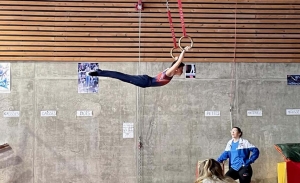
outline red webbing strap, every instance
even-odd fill
[[[174,48],[178,48],[176,38],[173,24],[170,10],[169,8],[167,14],[168,12],[168,19],[170,24],[171,34],[172,32],[172,37],[174,45]]]
[[[178,7],[180,16],[181,24],[182,28],[183,36],[186,37],[186,31],[184,22],[184,18],[183,13],[182,4],[181,0],[178,0]]]

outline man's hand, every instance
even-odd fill
[[[192,48],[190,46],[186,46],[184,49],[186,51],[188,51]]]

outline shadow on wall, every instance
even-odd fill
[[[10,146],[4,149],[0,149],[0,169],[2,169],[17,165],[21,163],[22,161],[22,160],[19,156],[15,156],[13,155],[14,153],[11,147]]]
[[[42,139],[35,135],[35,133],[27,127],[23,130],[27,132],[25,134],[27,139],[27,135],[30,135],[34,137],[36,139],[37,143],[43,144],[43,145],[49,152],[53,154],[53,158],[54,157],[59,161],[66,164],[68,168],[74,172],[76,172],[77,178],[80,179],[84,180],[85,183],[90,183],[92,182],[88,176],[82,173],[75,167],[70,163],[67,161],[65,157],[55,151],[52,146],[47,145]],[[62,122],[64,121],[59,121],[59,120],[57,121]],[[24,181],[21,183],[25,183]],[[15,183],[14,181],[13,183]]]
[[[13,179],[8,182],[10,183],[27,183],[31,181],[32,177],[32,171],[30,170],[26,170],[28,171],[23,172],[20,176],[16,178],[11,178]]]
[[[14,154],[14,152],[10,146],[7,146],[7,147],[0,149],[0,170],[16,166],[22,163],[23,162],[21,158],[22,157],[16,156]],[[10,181],[7,182],[20,183],[30,182],[30,181],[32,178],[32,171],[28,170],[16,177],[15,174],[19,174],[16,172],[14,172],[12,177]]]
[[[4,148],[0,145],[0,169],[0,173],[3,173],[4,171],[1,172],[1,170],[6,169],[10,169],[7,183],[25,183],[30,182],[33,178],[33,176],[32,167],[24,167],[20,169],[13,168],[14,166],[21,165],[23,161],[21,157],[24,152],[24,151],[19,152],[21,156],[16,156],[12,148],[8,145]],[[37,143],[43,144],[44,147],[59,161],[66,164],[69,169],[77,173],[74,175],[80,176],[82,180],[83,179],[85,183],[90,183],[92,182],[88,176],[84,174],[83,174],[75,167],[70,163],[68,163],[64,156],[61,155],[55,151],[52,147],[48,145],[31,130],[27,127],[26,126],[21,134],[23,134],[22,139],[22,144],[26,144],[22,148],[26,151],[26,147],[28,136],[32,136],[36,139]]]

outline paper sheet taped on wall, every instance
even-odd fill
[[[185,71],[186,78],[195,78],[196,76],[196,68],[195,64],[187,64],[186,67],[186,73]]]
[[[0,63],[0,93],[10,93],[10,63]]]
[[[97,70],[99,68],[99,64],[98,63],[94,63],[82,62],[83,63],[78,63],[78,93],[98,93],[98,77],[93,77],[88,75],[89,72]]]
[[[134,128],[133,123],[123,123],[123,138],[134,138]]]
[[[300,85],[300,75],[287,75],[287,84],[290,85]]]

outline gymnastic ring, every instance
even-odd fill
[[[193,45],[193,40],[190,36],[186,35],[187,36],[182,36],[179,40],[179,46],[181,50],[184,50],[184,48],[182,48],[181,44],[181,40],[184,38],[188,38],[190,41],[191,42],[190,46],[192,49]]]
[[[170,52],[171,57],[175,60],[176,60],[175,56],[173,55],[173,51],[179,48],[178,46],[177,48],[173,47]]]

